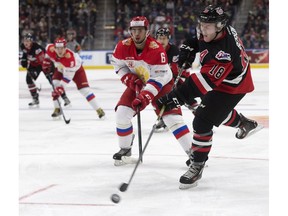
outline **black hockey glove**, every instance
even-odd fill
[[[21,61],[21,65],[23,68],[27,68],[28,63],[27,60],[28,59],[22,59]]]
[[[192,67],[192,64],[194,61],[196,53],[195,49],[191,47],[188,45],[182,44],[180,47],[179,55],[178,66],[181,68],[185,69],[185,70]]]
[[[178,66],[181,68],[187,69],[191,67],[194,61],[196,54],[199,50],[199,44],[198,40],[196,36],[194,36],[189,39],[183,42],[179,49],[179,55]]]
[[[171,92],[163,96],[156,101],[156,103],[160,109],[164,106],[165,106],[165,111],[167,111],[171,110],[175,108],[177,108],[183,105],[184,103],[176,94],[174,90],[171,91]]]

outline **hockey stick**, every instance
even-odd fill
[[[156,121],[153,126],[151,131],[145,144],[141,154],[140,154],[136,164],[128,182],[129,183],[122,183],[119,188],[120,191],[123,192],[127,191],[128,188],[132,180],[139,165],[145,151],[149,143],[152,136],[153,135],[157,125],[163,115],[163,114],[165,110],[165,104],[161,109],[158,116]],[[186,64],[185,62],[182,67],[181,67],[179,71],[176,79],[174,83],[173,88],[176,86],[181,76],[184,69],[184,67]]]
[[[138,135],[139,151],[139,156],[142,163],[143,161],[142,146],[142,137],[141,122],[140,108],[138,106],[137,109],[137,121],[138,131]],[[139,92],[139,88],[136,84],[136,96],[138,96],[140,91]]]
[[[62,112],[63,118],[66,124],[69,124],[71,120],[72,119],[69,119],[67,120],[64,114],[64,113],[63,109],[59,100],[59,96],[56,100],[57,100],[60,110],[61,114]],[[51,79],[51,84],[53,91],[55,91],[55,87],[52,80]]]

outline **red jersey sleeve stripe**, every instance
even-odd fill
[[[207,93],[209,91],[213,89],[208,85],[208,84],[200,73],[195,73],[191,75],[191,77],[193,81],[199,90],[203,95]]]

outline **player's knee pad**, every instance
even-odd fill
[[[131,124],[131,120],[135,114],[135,112],[132,108],[125,106],[121,106],[121,105],[117,107],[116,114],[116,124],[119,125],[127,125]]]
[[[94,93],[91,91],[90,87],[86,87],[79,89],[79,92],[85,97],[88,102],[92,101],[95,97]]]
[[[213,124],[197,116],[196,115],[193,121],[193,127],[194,133],[200,134],[205,133],[209,133],[211,131],[212,133],[213,125]]]
[[[53,79],[55,80],[51,81],[53,82],[54,87],[56,87],[60,86],[60,80]]]
[[[79,92],[85,97],[86,97],[90,94],[92,93],[89,87],[86,87],[79,89]]]

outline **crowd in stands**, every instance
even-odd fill
[[[120,40],[129,36],[127,29],[129,25],[129,22],[133,16],[140,15],[146,16],[150,23],[150,33],[154,36],[158,28],[163,27],[168,27],[171,32],[174,44],[178,45],[191,35],[196,35],[195,31],[197,22],[197,16],[196,12],[203,10],[204,7],[210,4],[216,4],[221,5],[223,9],[229,13],[230,18],[229,21],[231,24],[240,1],[238,0],[201,0],[197,1],[183,0],[126,0],[119,0],[116,5],[115,18],[116,16],[115,24],[116,28],[114,36],[115,36],[115,43]]]
[[[247,19],[247,22],[244,27],[241,36],[244,46],[252,49],[254,48],[259,49],[268,49],[269,47],[269,0],[254,0],[254,4],[253,9],[249,11],[249,15]]]
[[[219,5],[227,12],[230,18],[228,24],[234,25],[235,19],[235,15],[242,0],[200,0],[196,1],[184,0],[122,0],[116,0],[115,23],[114,41],[115,45],[119,40],[129,37],[128,28],[129,22],[133,16],[142,15],[147,17],[150,23],[150,33],[154,36],[158,28],[163,27],[167,27],[170,29],[172,36],[172,42],[177,45],[180,45],[183,41],[191,36],[196,34],[197,16],[196,12],[203,10],[204,7],[210,4]],[[245,39],[245,44],[247,48],[268,48],[269,17],[268,12],[269,11],[268,0],[253,0],[255,6],[250,15],[247,23],[245,26],[245,31],[240,36]]]
[[[93,49],[93,41],[96,36],[95,26],[97,25],[97,4],[97,0],[19,0],[19,35],[20,43],[23,36],[28,32],[33,33],[36,41],[45,47],[47,43],[53,42],[57,37],[66,36],[67,31],[73,29],[77,33],[76,39],[80,44],[83,50]],[[196,33],[195,31],[197,23],[197,16],[196,12],[201,11],[206,5],[213,4],[221,5],[226,12],[230,15],[229,24],[233,25],[235,22],[235,16],[242,0],[196,0],[198,1],[185,0],[115,0],[115,17],[114,44],[123,39],[129,37],[128,26],[132,17],[142,15],[147,17],[150,23],[150,33],[154,36],[158,28],[162,27],[166,27],[170,28],[173,43],[179,45],[187,38]],[[241,37],[246,48],[269,48],[269,0],[252,0],[254,4],[249,13],[243,32],[238,29],[238,33]]]
[[[27,32],[29,32],[33,34],[37,42],[45,47],[47,43],[53,42],[59,36],[66,37],[66,30],[73,29],[77,32],[76,39],[84,49],[87,43],[87,38],[94,38],[96,33],[95,30],[95,24],[97,20],[97,0],[64,0],[60,1],[56,0],[19,0],[19,35],[20,41]]]

